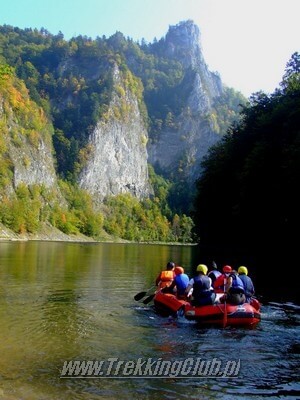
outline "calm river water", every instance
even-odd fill
[[[132,298],[135,294],[152,286],[157,274],[170,259],[184,266],[189,274],[195,263],[195,247],[157,245],[42,242],[0,242],[0,399],[10,400],[113,399],[202,399],[300,399],[299,368],[300,364],[299,305],[292,302],[263,302],[261,323],[254,329],[204,329],[182,319],[174,320],[156,315],[150,303],[148,307]],[[65,361],[84,360],[95,360],[107,362],[113,358],[123,362],[151,359],[156,362],[164,360],[175,362],[200,359],[206,362],[214,360],[222,361],[222,366],[229,362],[241,363],[237,376],[224,378],[197,377],[187,378],[166,377],[162,378],[129,377],[67,378],[60,377]]]

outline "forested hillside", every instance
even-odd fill
[[[0,27],[1,103],[1,199],[0,222],[17,232],[37,232],[45,222],[67,233],[80,233],[97,238],[104,230],[113,235],[131,240],[192,241],[193,222],[189,215],[190,201],[194,194],[193,183],[198,160],[210,145],[221,137],[232,122],[239,119],[240,104],[247,102],[241,94],[222,86],[220,77],[208,71],[200,49],[199,29],[189,20],[170,28],[166,37],[152,43],[137,43],[118,32],[109,38],[104,36],[93,39],[81,35],[65,41],[63,34],[53,35],[45,29],[36,30],[5,26]],[[118,166],[108,165],[111,176],[102,188],[96,185],[100,171],[92,176],[90,171],[101,167],[101,155],[96,145],[103,134],[111,135],[108,129],[117,129],[111,138],[117,145],[110,150],[118,162]],[[142,163],[148,163],[148,177],[146,172],[133,176],[128,168],[128,183],[120,181],[117,186],[111,181],[118,170],[126,173],[122,161],[127,159],[124,150],[135,156],[126,162],[136,163],[136,171],[143,169]],[[172,167],[164,166],[162,157],[147,161],[147,151],[143,157],[144,145],[152,155],[164,152],[170,137],[178,141],[175,145],[179,152],[163,157]],[[42,159],[34,155],[34,145],[39,155],[42,148]],[[137,144],[141,140],[141,149],[132,153]],[[142,198],[135,198],[139,185]],[[125,135],[136,135],[134,140],[127,140]],[[185,191],[185,181],[190,189]],[[26,114],[22,107],[26,102]],[[192,142],[191,148],[185,146]],[[149,180],[143,183],[139,179]]]
[[[243,122],[231,129],[228,133],[217,145],[210,149],[209,153],[203,163],[203,174],[197,183],[198,193],[195,204],[194,220],[202,243],[213,243],[220,246],[242,247],[253,252],[260,250],[268,264],[275,259],[283,263],[296,253],[297,249],[299,218],[300,139],[300,53],[294,53],[287,65],[280,87],[272,94],[257,93],[251,97],[251,105],[243,109]]]
[[[54,36],[46,30],[21,29],[9,26],[0,27],[1,162],[0,166],[1,198],[0,222],[17,232],[37,232],[45,222],[67,233],[80,233],[96,238],[104,233],[130,240],[200,241],[220,243],[261,243],[266,237],[289,242],[297,213],[295,188],[299,170],[299,56],[296,52],[289,62],[280,88],[271,95],[256,93],[250,99],[250,103],[239,93],[222,85],[220,77],[207,69],[198,41],[200,32],[190,20],[170,28],[166,37],[152,43],[137,43],[118,32],[109,38],[104,36],[93,39],[81,35],[66,41],[61,33]],[[102,158],[99,145],[105,133],[116,146],[111,155],[121,171],[125,153],[132,154],[138,144],[141,148],[130,162],[139,171],[148,161],[148,172],[142,176],[150,185],[136,197],[138,182],[124,182],[116,195],[109,194],[113,187],[112,175],[107,194],[97,187],[98,175],[90,175]],[[84,170],[98,190],[94,193],[80,186]],[[105,177],[112,173],[112,163],[107,172],[97,171]],[[197,198],[194,202],[195,180],[197,180]],[[94,201],[99,190],[101,201]]]

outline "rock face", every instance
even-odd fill
[[[10,143],[10,157],[14,166],[14,172],[13,183],[15,187],[22,183],[28,185],[39,184],[48,187],[57,187],[57,181],[53,162],[52,149],[48,143],[41,139],[36,147],[29,144],[26,138],[20,136],[21,146],[16,146],[12,143]]]
[[[137,98],[126,85],[122,77],[122,74],[115,64],[112,74],[114,89],[108,110],[99,122],[90,137],[88,145],[91,149],[90,156],[79,177],[79,185],[91,193],[97,202],[101,202],[105,196],[116,195],[122,193],[130,193],[138,198],[148,197],[151,192],[151,188],[149,184],[147,162],[148,156],[146,147],[148,136],[146,129],[139,110]]]
[[[190,185],[199,177],[199,163],[210,147],[221,139],[213,123],[212,112],[214,99],[222,94],[223,88],[220,77],[216,74],[209,71],[202,54],[199,28],[191,21],[185,21],[175,26],[171,26],[160,48],[160,53],[147,61],[148,54],[135,58],[135,52],[121,54],[112,46],[109,51],[116,51],[115,59],[105,54],[109,41],[105,42],[105,47],[98,49],[96,45],[82,47],[88,55],[91,48],[99,55],[91,57],[78,55],[65,56],[52,75],[59,76],[57,89],[66,78],[68,89],[50,99],[58,111],[71,104],[75,110],[80,108],[78,92],[86,85],[102,79],[105,74],[109,75],[108,97],[99,120],[90,125],[85,137],[83,153],[85,162],[78,177],[78,184],[92,195],[96,203],[101,203],[105,197],[122,193],[129,193],[140,199],[147,197],[152,193],[148,173],[148,163],[152,164],[157,172],[175,181],[180,174]],[[50,187],[58,187],[51,141],[51,125],[45,116],[38,116],[42,111],[29,98],[28,90],[24,87],[20,96],[14,96],[15,89],[10,88],[11,98],[5,106],[0,94],[0,119],[5,117],[6,132],[3,136],[8,148],[0,147],[0,155],[7,158],[6,168],[11,184],[12,189],[23,182],[28,185],[37,183]],[[140,104],[144,101],[147,107],[147,95],[142,100],[142,90],[135,89],[147,74],[147,62],[154,62],[155,57],[174,60],[183,66],[183,78],[178,87],[178,96],[182,98],[182,105],[176,109],[170,108],[174,120],[169,125],[165,115],[162,129],[155,141],[148,141],[148,134],[144,120],[147,111],[141,109]],[[100,84],[91,86],[92,94],[99,87],[103,90]],[[163,94],[166,86],[152,96]],[[126,48],[126,39],[119,38],[121,43]],[[165,104],[157,102],[158,97],[151,99],[154,104]],[[70,127],[69,137],[75,135]],[[76,84],[73,89],[72,73]],[[145,59],[145,66],[138,69]],[[91,92],[85,91],[84,95],[89,96]],[[79,137],[82,131],[75,131]],[[135,64],[136,69],[131,68],[131,64]],[[149,104],[148,113],[152,112]],[[23,118],[23,125],[19,122]]]
[[[2,91],[0,93],[0,121],[2,121],[0,139],[5,138],[5,144],[1,149],[0,157],[3,161],[1,173],[7,175],[3,189],[11,192],[20,184],[31,185],[36,184],[51,188],[57,189],[57,179],[54,166],[53,149],[51,135],[53,128],[47,119],[42,109],[37,106],[29,97],[28,92],[23,83],[14,78],[7,77],[6,86],[3,85]],[[8,173],[6,168],[3,168],[4,163],[11,166],[12,174]]]
[[[199,175],[199,163],[207,152],[208,148],[220,140],[220,136],[215,132],[212,124],[208,116],[211,112],[213,99],[222,94],[222,85],[220,77],[216,74],[209,71],[203,57],[200,40],[200,32],[198,27],[191,21],[186,21],[170,28],[165,39],[165,52],[168,56],[183,64],[186,72],[193,71],[193,77],[192,90],[188,97],[188,101],[180,115],[176,117],[172,128],[168,127],[163,129],[160,135],[159,140],[148,145],[149,161],[167,176],[171,175],[175,176],[178,172],[180,165],[184,165],[184,173],[187,179],[192,183]]]

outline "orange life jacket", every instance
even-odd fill
[[[170,285],[172,282],[174,278],[174,272],[171,270],[165,270],[167,271],[162,271],[160,275],[160,282],[159,287],[162,288],[163,288]]]

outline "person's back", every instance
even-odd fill
[[[175,277],[173,282],[171,285],[171,287],[176,287],[176,296],[181,299],[185,298],[185,291],[189,283],[189,279],[188,275],[184,273],[184,269],[182,267],[178,266],[176,266],[174,270],[175,274]]]
[[[190,280],[189,284],[186,290],[187,294],[193,287],[192,298],[193,296],[192,304],[196,306],[213,304],[215,300],[215,294],[213,290],[212,285],[211,279],[207,275],[207,267],[203,264],[199,264],[197,267],[197,274],[194,278]]]
[[[156,286],[159,286],[160,290],[161,289],[167,286],[170,286],[174,278],[174,271],[175,263],[173,262],[168,262],[166,266],[166,270],[160,272],[156,279]]]
[[[223,274],[220,274],[216,279],[213,284],[213,286],[215,293],[224,293],[225,291],[225,286],[230,273],[232,272],[232,267],[228,265],[225,265],[223,268]]]
[[[244,266],[240,266],[238,270],[239,277],[242,281],[244,286],[245,291],[246,301],[250,303],[251,299],[252,295],[253,297],[255,293],[254,285],[251,278],[248,275],[248,269]]]
[[[207,276],[212,280],[212,284],[214,284],[215,280],[220,276],[223,274],[217,269],[217,266],[215,262],[213,260],[212,265],[212,269],[208,272]]]
[[[228,303],[236,305],[244,304],[246,301],[245,291],[243,282],[242,281],[239,277],[236,271],[232,271],[229,276],[227,281],[226,288],[226,298],[228,302]]]

